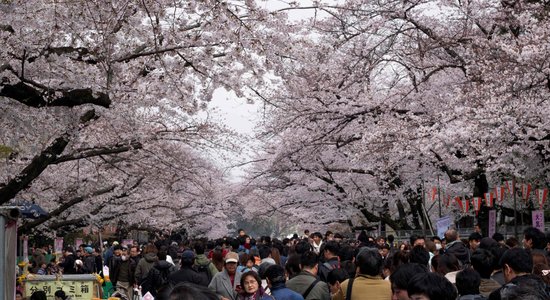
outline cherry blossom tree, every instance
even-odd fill
[[[269,147],[257,158],[262,162],[251,171],[251,184],[261,189],[269,187],[283,193],[281,206],[291,200],[298,208],[303,201],[323,210],[313,209],[318,221],[330,220],[334,213],[344,209],[349,216],[358,215],[367,221],[383,221],[396,229],[420,228],[430,223],[424,214],[422,186],[425,181],[435,186],[438,176],[448,180],[441,185],[454,195],[480,196],[503,179],[516,178],[547,186],[549,181],[548,168],[549,128],[544,116],[549,109],[548,36],[547,6],[543,2],[523,1],[498,2],[428,1],[347,1],[340,5],[317,5],[306,8],[326,15],[303,23],[305,34],[288,48],[275,74],[280,81],[277,89],[264,97],[270,99],[270,120],[263,136]]]
[[[264,84],[267,68],[261,54],[267,46],[262,42],[270,32],[262,11],[251,1],[89,1],[55,2],[10,0],[1,2],[0,39],[3,45],[0,51],[0,81],[2,165],[0,176],[0,203],[5,204],[18,198],[34,201],[50,211],[50,217],[24,223],[22,229],[53,230],[122,221],[129,226],[165,229],[189,225],[198,233],[208,233],[210,216],[224,219],[224,205],[220,205],[225,178],[207,155],[217,151],[235,151],[240,148],[232,132],[212,119],[208,105],[213,91],[220,87],[242,96],[251,95],[256,87]]]

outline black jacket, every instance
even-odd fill
[[[169,282],[174,285],[183,282],[188,282],[206,287],[210,284],[207,279],[194,269],[191,267],[186,266],[182,266],[180,270],[174,273],[169,276]]]
[[[62,261],[59,265],[63,270],[63,274],[76,274],[75,264],[76,258],[74,254],[70,254],[66,256],[65,255],[63,262]]]
[[[536,299],[550,299],[550,287],[546,285],[542,278],[536,275],[532,274],[526,274],[514,278],[508,283],[504,285],[498,289],[492,292],[489,296],[489,300],[501,300],[504,293],[508,295],[516,293],[521,297],[523,291],[529,292],[529,295],[535,295],[539,297]]]

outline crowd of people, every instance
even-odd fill
[[[514,237],[505,238],[497,233],[488,238],[476,231],[463,240],[455,229],[446,230],[444,237],[411,236],[409,240],[396,243],[392,236],[370,237],[364,231],[355,239],[348,239],[337,233],[304,232],[303,236],[296,235],[280,240],[264,236],[256,240],[241,230],[236,238],[227,237],[213,241],[203,239],[175,241],[162,237],[145,245],[124,245],[114,242],[103,250],[82,244],[76,252],[70,247],[65,248],[62,261],[52,266],[39,261],[32,266],[35,272],[72,274],[83,273],[102,273],[104,265],[109,267],[109,278],[116,291],[114,295],[124,299],[133,299],[134,295],[150,293],[157,299],[207,299],[240,300],[272,299],[281,300],[313,299],[326,300],[392,299],[401,300],[474,300],[550,299],[550,239],[538,229],[531,227],[525,230],[521,241]]]

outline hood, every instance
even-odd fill
[[[154,267],[159,270],[166,270],[170,269],[173,265],[168,262],[164,260],[160,260],[155,263]]]
[[[205,254],[201,254],[196,256],[195,263],[198,265],[207,265],[210,261],[206,256]]]
[[[150,263],[157,261],[158,259],[157,255],[154,253],[148,253],[144,255],[145,260]]]

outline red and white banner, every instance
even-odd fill
[[[432,202],[435,201],[437,193],[437,187],[433,187],[431,191],[431,195],[430,195]]]
[[[481,207],[482,202],[482,198],[480,197],[474,197],[473,200],[474,209],[476,213],[476,216],[479,212]]]
[[[521,188],[522,197],[524,201],[528,201],[530,193],[532,188],[530,184],[523,184],[522,183]]]
[[[495,196],[496,200],[502,204],[504,200],[505,196],[505,187],[499,186],[500,187],[495,187],[495,193],[494,198]]]
[[[462,203],[461,197],[455,197],[456,202],[460,211],[463,212],[464,212],[464,208],[463,201]]]
[[[493,207],[494,205],[494,200],[493,193],[489,192],[490,193],[484,193],[484,197],[485,201],[487,207]]]
[[[508,189],[509,194],[513,195],[515,191],[515,186],[514,181],[506,181],[505,183],[507,191]]]
[[[536,192],[537,199],[540,207],[540,209],[542,209],[547,199],[548,195],[548,189],[537,189]]]

